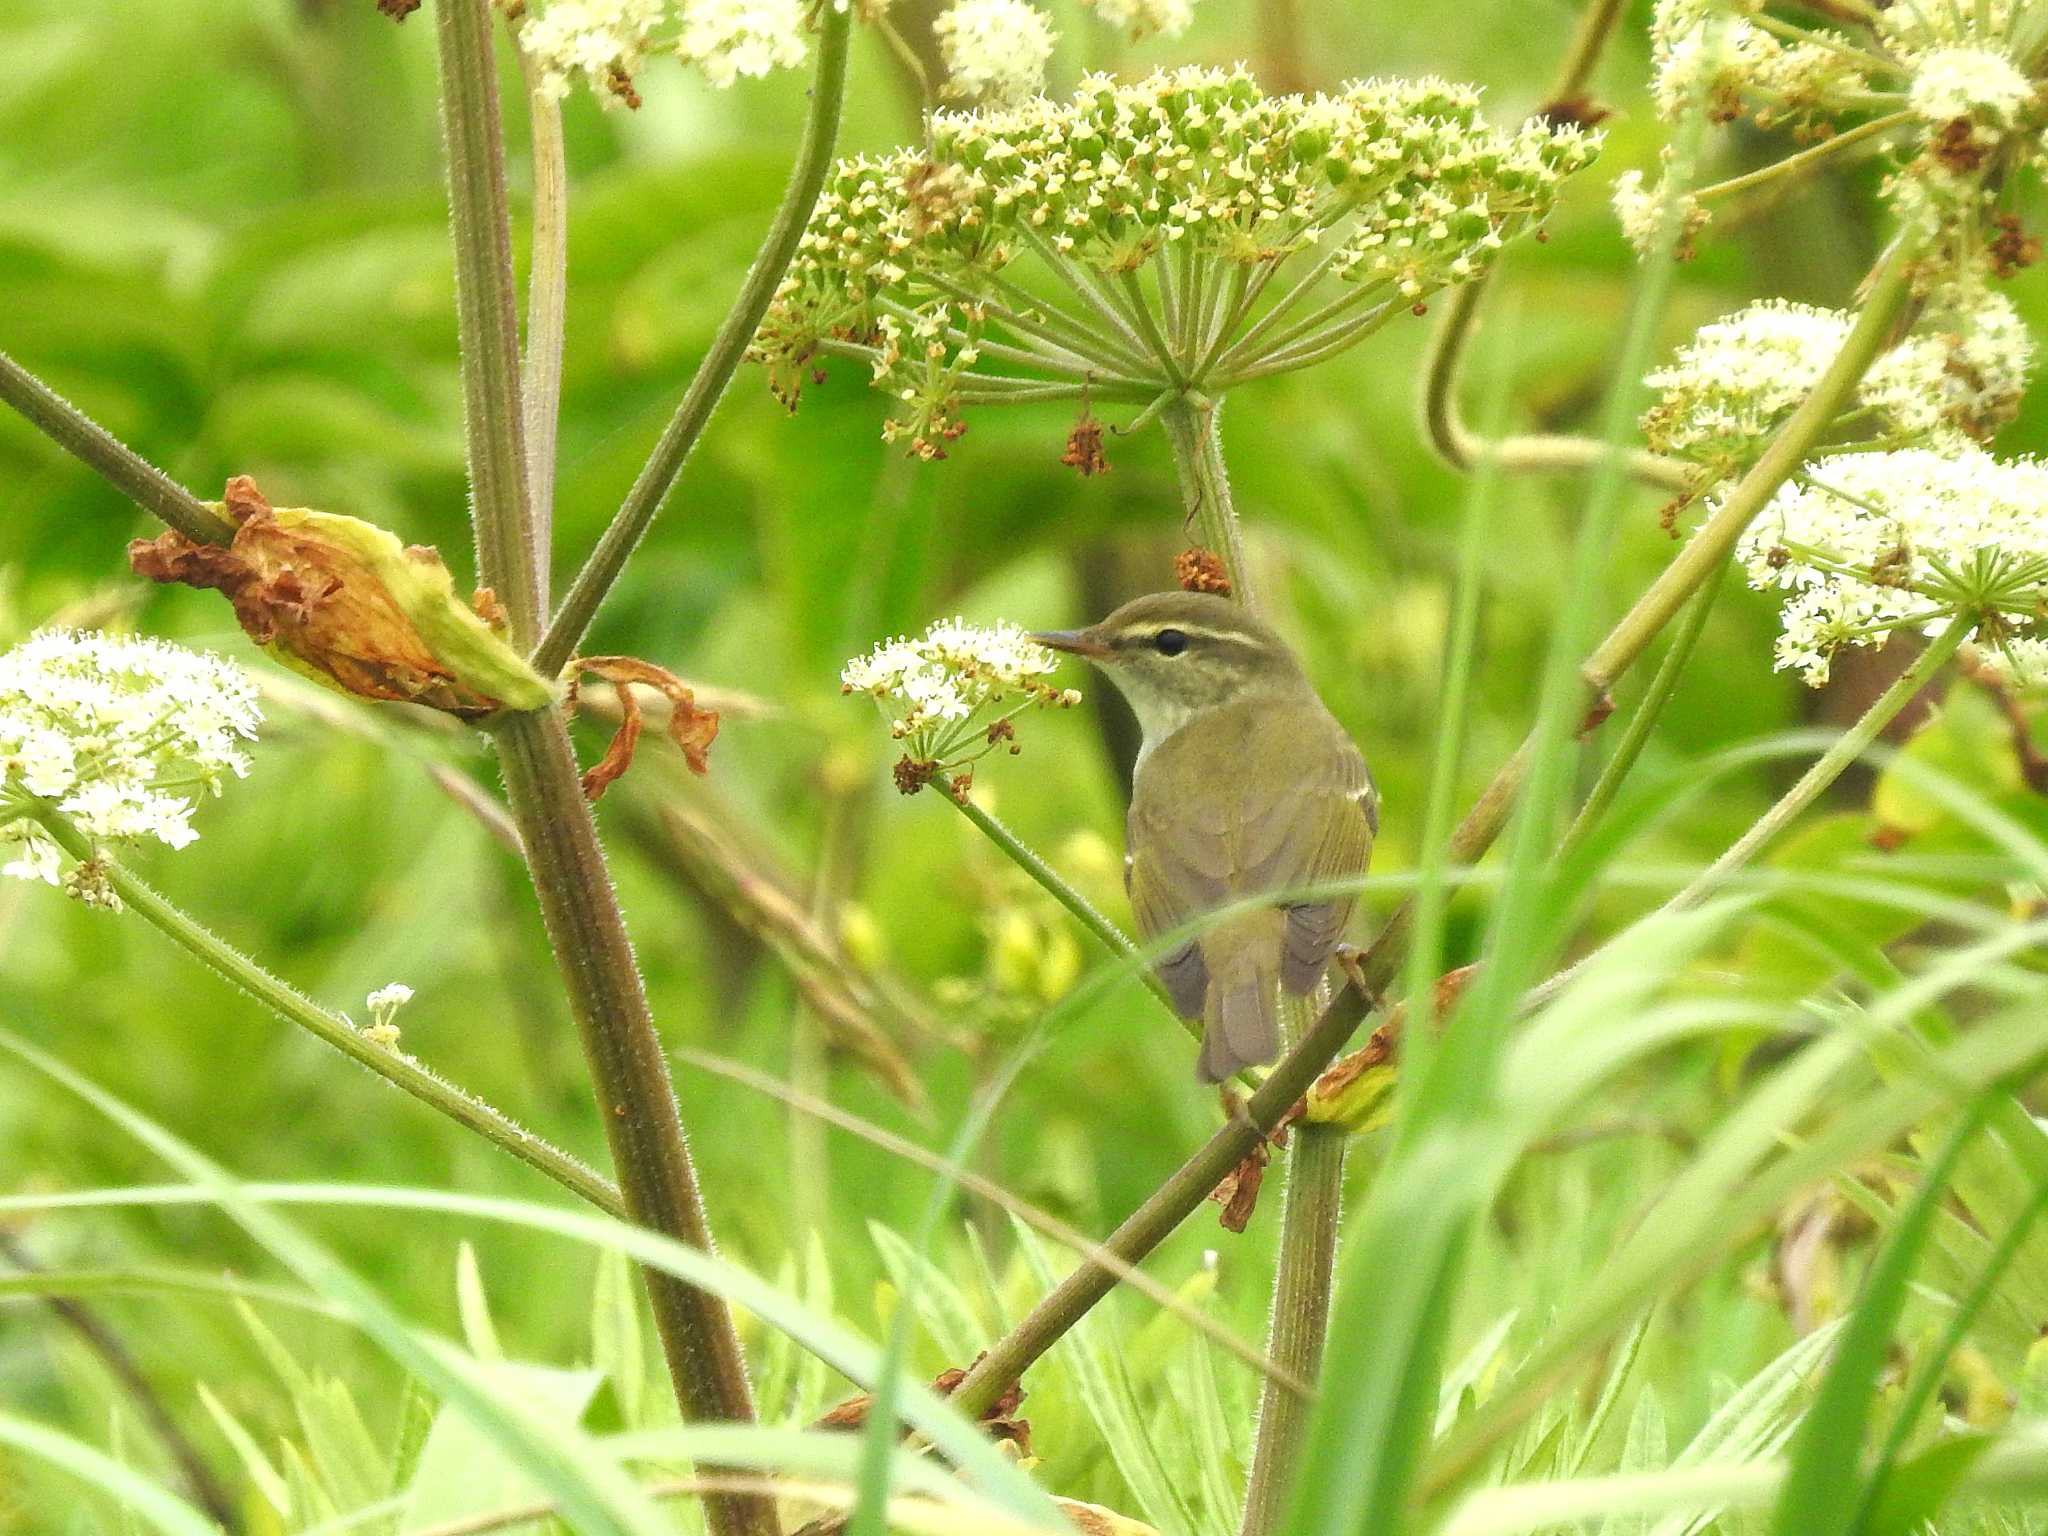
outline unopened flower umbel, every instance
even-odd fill
[[[1016,753],[1014,718],[1030,708],[1067,708],[1080,701],[1079,691],[1057,686],[1048,680],[1059,664],[1057,656],[1009,623],[977,628],[953,618],[935,623],[921,637],[892,639],[846,664],[841,675],[843,693],[864,693],[875,699],[906,754],[897,771],[898,788],[911,794],[940,774],[957,772],[1004,745]]]
[[[1975,446],[1832,455],[1810,464],[1774,497],[1737,546],[1752,585],[1786,595],[1777,663],[1817,686],[1828,678],[1832,656],[1845,645],[1880,645],[1898,628],[1937,632],[1959,616],[1975,620],[1977,642],[1988,659],[2027,680],[2042,654],[2040,624],[2048,594],[2048,467],[2029,459],[1999,460]]]
[[[59,814],[95,844],[120,844],[152,839],[176,849],[197,837],[189,821],[199,795],[219,792],[228,778],[245,776],[250,764],[241,744],[253,738],[260,716],[254,687],[240,667],[221,658],[146,638],[47,629],[0,656],[0,846],[13,845],[6,875],[64,885],[64,858],[38,819]],[[93,882],[75,888],[103,905],[114,905],[110,891]]]
[[[1266,96],[1246,72],[1188,68],[1125,84],[1091,75],[1068,101],[1038,98],[1006,110],[935,114],[928,148],[842,161],[828,182],[791,270],[754,344],[778,396],[792,406],[822,360],[837,356],[863,363],[895,406],[885,436],[906,439],[917,456],[941,458],[970,404],[1063,398],[1157,403],[1196,387],[1209,393],[1328,358],[1444,287],[1479,275],[1504,243],[1546,216],[1564,178],[1591,159],[1596,142],[1581,129],[1532,120],[1510,129],[1484,122],[1475,90],[1434,79],[1361,81],[1332,96]]]

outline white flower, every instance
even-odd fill
[[[529,12],[519,31],[520,46],[541,70],[544,88],[557,97],[565,96],[573,80],[582,79],[599,93],[599,99],[609,104],[628,97],[631,78],[644,61],[654,32],[666,21],[666,0],[549,0],[545,6]]]
[[[1930,52],[1918,61],[1908,92],[1908,105],[1932,126],[1941,127],[1958,118],[1970,118],[1994,128],[2011,129],[2034,94],[2034,84],[2002,53],[1975,47],[1949,47]]]
[[[1817,383],[1848,337],[1853,318],[1848,313],[1770,299],[1703,326],[1670,363],[1647,374],[1645,382],[1660,394],[1641,422],[1649,444],[1655,451],[1727,469],[1750,460]],[[1892,436],[1936,441],[1948,433],[1986,439],[2012,418],[2025,387],[2033,352],[2030,334],[2010,301],[1978,282],[1931,294],[1915,333],[1875,361],[1858,388],[1860,402],[1878,412]]]
[[[1155,35],[1170,39],[1177,37],[1187,29],[1193,18],[1193,0],[1086,0],[1105,23],[1124,31],[1133,41]]]
[[[47,629],[0,656],[0,842],[18,850],[3,873],[61,884],[62,859],[33,818],[58,811],[94,842],[129,842],[150,838],[180,848],[197,836],[189,824],[197,792],[218,793],[227,776],[244,777],[250,764],[240,745],[253,737],[260,715],[253,686],[237,664],[151,639]]]
[[[1672,194],[1664,183],[1651,186],[1640,170],[1628,170],[1616,179],[1611,196],[1612,207],[1626,240],[1640,257],[1655,253],[1665,236],[1666,209]],[[1693,240],[1709,221],[1710,212],[1689,193],[1679,194],[1676,209],[1671,215],[1676,221],[1675,234],[1679,259],[1690,256]]]
[[[1538,225],[1567,176],[1590,162],[1599,141],[1582,130],[1532,119],[1506,130],[1485,122],[1476,90],[1433,78],[1362,80],[1333,95],[1266,95],[1246,71],[1178,68],[1131,82],[1089,75],[1067,101],[1035,97],[1003,109],[933,113],[929,146],[840,162],[829,180],[751,355],[770,366],[772,390],[793,406],[825,357],[853,354],[899,405],[885,435],[909,437],[913,453],[938,458],[961,429],[960,399],[975,384],[975,362],[1033,347],[1029,331],[1004,332],[1015,284],[1064,283],[1084,312],[1102,301],[1085,291],[1093,280],[1158,285],[1169,263],[1188,266],[1202,292],[1247,295],[1207,353],[1213,370],[1255,362],[1260,349],[1234,350],[1256,327],[1286,367],[1303,365],[1279,343],[1288,325],[1337,300],[1312,296],[1318,270],[1347,285],[1343,343],[1409,312],[1436,289],[1479,276],[1509,239]],[[1101,368],[1054,344],[1029,365],[1084,379]],[[1023,0],[972,0],[972,4],[1028,10]],[[1290,316],[1275,315],[1281,295],[1303,306]],[[1019,264],[1039,268],[1035,278],[1008,270]],[[964,0],[946,18],[973,14]]]
[[[1013,625],[972,626],[957,618],[936,622],[918,639],[897,638],[882,643],[866,656],[848,661],[841,674],[843,693],[866,693],[876,699],[890,725],[891,736],[906,743],[906,760],[921,776],[907,780],[899,767],[898,784],[910,793],[935,772],[964,768],[1006,742],[1016,752],[1011,717],[1030,707],[1071,707],[1081,695],[1048,682],[1060,659]]]
[[[1960,440],[1949,452],[1914,449],[1880,453],[1839,453],[1810,464],[1776,494],[1736,549],[1753,586],[1787,593],[1777,665],[1799,671],[1816,686],[1826,680],[1830,658],[1843,645],[1878,644],[1900,627],[1935,632],[1957,613],[1978,618],[1980,643],[1993,653],[2040,637],[2034,627],[2048,593],[2048,467],[2031,460],[2002,461]]]
[[[393,1012],[413,1000],[415,993],[411,987],[402,983],[392,982],[368,994],[366,1004],[374,1016]]]
[[[1041,90],[1057,36],[1045,14],[1025,0],[955,0],[935,22],[935,33],[948,77],[948,94],[1000,105],[1018,102]]]
[[[1647,374],[1644,383],[1661,394],[1642,422],[1649,445],[1659,452],[1701,461],[1737,461],[1759,446],[1780,421],[1806,397],[1847,336],[1851,319],[1840,312],[1772,299],[1703,326],[1670,363]]]
[[[763,77],[775,68],[801,65],[806,55],[803,0],[685,0],[679,51],[683,57],[698,64],[715,87],[728,88],[740,76]]]
[[[361,1030],[363,1037],[380,1046],[390,1049],[397,1047],[401,1031],[394,1021],[398,1011],[412,1000],[415,994],[412,988],[404,984],[394,982],[369,993],[365,1002],[372,1015],[372,1022]]]
[[[1949,427],[1985,439],[2012,420],[2026,386],[2034,351],[2030,333],[2010,300],[1980,283],[1931,298],[1915,334],[1875,362],[1860,387],[1863,400],[1880,408],[1898,431],[1928,435]]]

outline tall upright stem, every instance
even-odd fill
[[[1290,1132],[1277,1268],[1266,1347],[1268,1356],[1293,1375],[1312,1383],[1318,1380],[1325,1350],[1341,1214],[1347,1129],[1302,1120]],[[1269,1536],[1281,1528],[1306,1437],[1314,1401],[1266,1382],[1262,1393],[1254,1453],[1241,1524],[1242,1536]],[[1312,1018],[1312,1004],[1290,998],[1286,1000],[1290,1043],[1299,1038]]]
[[[445,0],[435,6],[442,78],[441,115],[447,157],[468,465],[479,574],[502,605],[513,641],[524,651],[538,635],[542,616],[535,534],[529,498],[522,415],[517,313],[499,102],[492,50],[491,9],[480,0]]]
[[[1237,600],[1253,607],[1253,583],[1221,453],[1218,423],[1222,402],[1193,394],[1181,394],[1161,411],[1160,419],[1168,439],[1189,522],[1195,526],[1202,543],[1222,557]]]
[[[554,709],[505,716],[493,724],[508,798],[592,1077],[628,1215],[637,1222],[709,1253],[714,1248],[666,1063],[563,719]],[[500,593],[516,642],[534,645],[540,625],[533,514],[527,493],[503,151],[487,0],[439,0],[437,5],[473,510],[482,578]],[[729,1310],[722,1298],[652,1271],[646,1275],[652,1310],[684,1419],[750,1422],[754,1416],[750,1385]],[[779,1529],[772,1501],[754,1493],[726,1492],[705,1497],[706,1523],[715,1536],[773,1536]]]

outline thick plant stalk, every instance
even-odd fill
[[[817,60],[801,142],[788,184],[755,262],[677,409],[614,518],[576,578],[534,656],[535,668],[550,676],[573,657],[597,611],[664,502],[741,361],[792,260],[831,163],[845,96],[852,6],[820,5]]]
[[[1910,267],[1917,248],[1903,241],[1881,260],[1857,319],[1837,356],[1765,452],[1680,553],[1609,632],[1580,671],[1591,697],[1601,692],[1630,667],[1705,581],[1718,572],[1742,532],[1808,453],[1886,342],[1910,298]],[[1164,1240],[1299,1098],[1349,1037],[1398,968],[1415,919],[1411,904],[1395,909],[1360,959],[1354,977],[1247,1103],[1243,1114],[1224,1126],[1104,1241],[1105,1248],[1127,1263],[1138,1261]],[[984,1355],[954,1396],[965,1410],[980,1412],[1114,1287],[1114,1277],[1094,1263],[1083,1263]],[[1455,829],[1448,850],[1449,864],[1470,863],[1483,855],[1505,824],[1529,766],[1528,741],[1503,764]]]
[[[234,526],[223,514],[199,501],[191,492],[137,454],[5,353],[0,351],[0,398],[59,446],[89,467],[134,503],[196,542],[223,543],[233,536]]]
[[[371,1042],[343,1019],[317,1005],[215,935],[113,859],[101,853],[63,817],[52,814],[41,824],[67,853],[81,861],[93,859],[125,906],[212,972],[244,992],[283,1019],[302,1028],[414,1098],[474,1132],[608,1214],[624,1214],[618,1190],[588,1165],[514,1122],[492,1106],[449,1083],[398,1050]]]
[[[517,315],[499,102],[492,52],[491,11],[481,0],[439,0],[435,7],[441,66],[441,115],[447,158],[472,520],[480,576],[496,595],[514,643],[524,649],[534,644],[543,616],[537,573],[541,562],[529,498],[521,397]]]
[[[1315,1383],[1320,1377],[1334,1285],[1348,1130],[1302,1120],[1290,1132],[1276,1276],[1266,1348],[1269,1357],[1300,1378]],[[1271,1536],[1281,1528],[1304,1446],[1313,1405],[1312,1400],[1280,1390],[1269,1380],[1262,1393],[1253,1459],[1240,1529],[1243,1536]],[[1290,1039],[1297,1037],[1313,1019],[1312,1002],[1285,999]]]
[[[1223,559],[1237,601],[1254,607],[1252,578],[1220,448],[1218,421],[1222,402],[1195,395],[1181,393],[1163,408],[1159,417],[1170,444],[1189,522],[1196,527],[1201,542]]]
[[[629,1218],[708,1253],[714,1247],[665,1061],[563,719],[551,709],[500,718],[494,730],[510,805],[587,1059]],[[515,641],[530,646],[539,629],[535,530],[526,490],[512,267],[489,12],[484,0],[437,0],[473,507],[481,574],[503,600]],[[647,1287],[678,1403],[685,1420],[753,1421],[752,1393],[729,1309],[721,1297],[649,1271]],[[754,1494],[724,1493],[705,1497],[706,1522],[714,1536],[770,1536],[779,1530],[772,1502]]]

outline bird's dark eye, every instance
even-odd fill
[[[1173,628],[1166,628],[1159,631],[1153,638],[1153,644],[1159,652],[1167,656],[1176,656],[1182,653],[1187,645],[1187,637],[1184,632]]]

